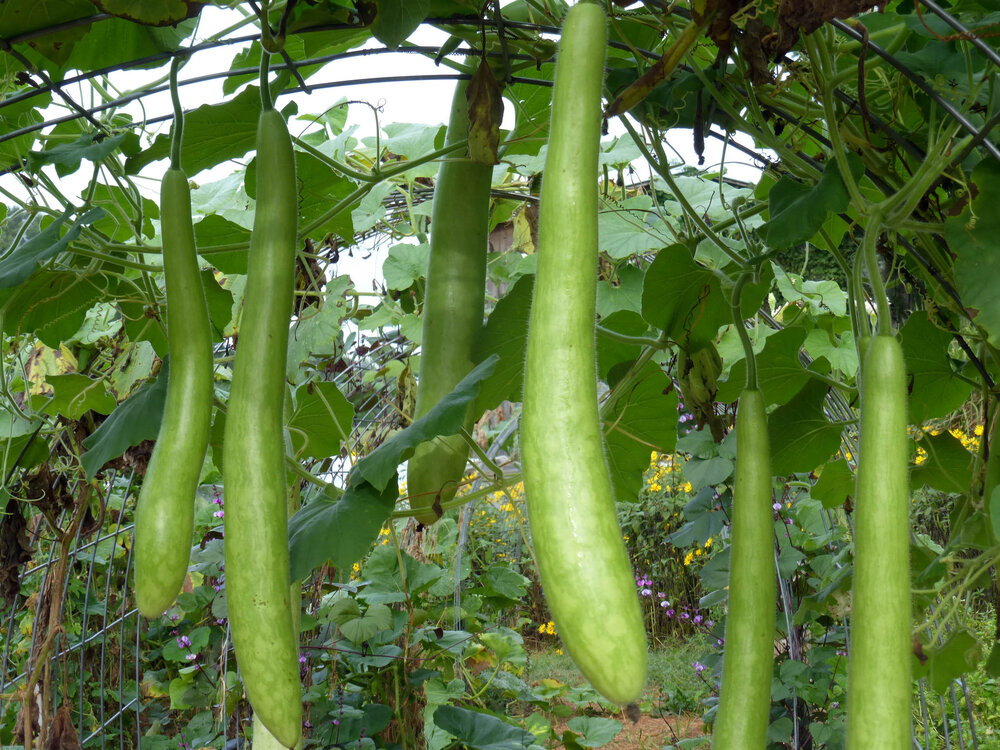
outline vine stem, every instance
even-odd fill
[[[847,151],[840,132],[840,128],[835,108],[833,92],[829,79],[836,74],[823,28],[805,37],[805,43],[814,67],[813,71],[816,78],[817,89],[821,92],[823,109],[832,152],[836,161],[843,183],[847,190],[853,205],[862,211],[868,202],[863,196],[847,161]]]
[[[884,283],[877,263],[877,242],[883,226],[883,207],[880,203],[870,213],[864,235],[862,248],[869,273],[873,293],[872,295],[878,311],[877,331],[879,335],[891,335],[891,322],[889,305]]]
[[[268,111],[274,108],[273,102],[270,91],[268,80],[269,65],[271,54],[266,51],[262,51],[260,67],[260,93],[263,111]]]
[[[170,151],[170,168],[178,171],[182,170],[181,161],[182,145],[184,125],[184,111],[180,102],[178,82],[178,73],[183,61],[183,56],[176,56],[171,61],[169,76],[169,86],[174,115]]]
[[[751,341],[745,325],[740,305],[743,289],[751,277],[751,273],[745,271],[738,278],[732,292],[731,301],[733,320],[745,354],[746,368],[746,381],[745,390],[758,390],[758,375],[755,355]]]

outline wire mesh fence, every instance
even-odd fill
[[[105,473],[95,482],[78,481],[71,487],[60,486],[54,475],[6,481],[10,498],[0,531],[0,575],[7,607],[0,630],[4,645],[0,671],[0,726],[15,736],[32,737],[27,725],[39,729],[38,738],[76,735],[82,747],[139,747],[144,736],[155,736],[173,717],[161,708],[163,699],[184,706],[185,675],[175,676],[177,695],[162,695],[163,686],[145,679],[162,664],[150,661],[175,636],[167,624],[150,625],[139,616],[130,591],[132,514],[138,472],[127,461],[143,462],[142,456],[126,456],[121,466]],[[376,340],[345,356],[331,380],[365,407],[359,410],[345,453],[359,455],[397,425],[399,411],[392,378],[370,376],[400,353],[398,340]],[[89,121],[99,133],[105,130],[96,115],[161,92],[165,87],[152,87],[87,108],[67,92],[73,87],[106,74],[167,60],[173,53],[165,53],[53,81],[39,78],[31,89],[0,101],[0,112],[50,92],[62,98],[71,112],[0,133],[0,143],[76,120]],[[212,741],[234,749],[247,734],[249,714],[232,673],[229,640],[225,635],[187,670],[206,669],[210,653],[214,675],[212,709],[200,725],[186,727],[188,741]],[[944,694],[932,694],[925,679],[919,683],[919,708],[923,726],[915,726],[914,747],[928,750],[939,733],[945,748],[979,748],[973,705],[965,679],[958,678]],[[1000,113],[977,125],[937,90],[934,83],[890,52],[864,38],[851,24],[833,21],[838,32],[865,45],[935,101],[974,140],[952,159],[957,164],[976,146],[1000,160],[993,133]],[[928,0],[920,0],[925,9],[942,20],[998,67],[997,53],[949,13]],[[273,66],[291,70],[390,51],[381,48],[310,57]],[[743,151],[759,165],[772,164],[772,154],[737,143],[722,129],[709,128],[706,134]],[[831,143],[804,118],[765,104],[765,110],[790,122],[829,147]],[[924,150],[887,122],[872,123],[919,157]],[[183,54],[254,41],[256,34],[206,42]],[[389,223],[411,206],[397,194],[384,201]],[[342,485],[351,461],[342,459],[328,466],[326,478]],[[498,550],[524,534],[523,524],[498,529]],[[189,78],[188,84],[256,72],[247,68]],[[783,611],[790,617],[797,602],[786,580],[780,588]],[[460,517],[461,553],[475,506],[468,507]],[[362,78],[314,86],[300,82],[300,91],[379,80]],[[507,22],[507,27],[554,34],[556,27]],[[851,406],[837,399],[831,406],[840,421],[851,418]],[[516,422],[507,422],[492,445],[504,447]],[[836,95],[851,106],[859,106],[856,91],[839,88]],[[941,272],[914,246],[909,252],[931,271]],[[521,76],[510,83],[549,86],[548,81]],[[201,553],[216,539],[210,526],[199,543]],[[355,238],[359,244],[375,241],[379,232],[375,228]],[[414,47],[398,54],[436,54],[437,48]],[[517,504],[521,499],[508,494],[487,502]],[[428,189],[415,186],[411,199],[427,199]],[[455,612],[460,611],[462,585],[455,583]],[[929,705],[937,702],[937,713],[951,718],[940,723]],[[659,58],[655,51],[637,50],[649,60]],[[6,40],[11,45],[30,39],[30,34]],[[796,721],[792,747],[799,747],[799,727]],[[451,54],[462,55],[481,51],[462,47]],[[479,18],[468,20],[478,26],[497,22]],[[169,120],[168,116],[144,121],[142,126]],[[505,197],[528,199],[526,195],[505,192]],[[96,24],[107,17],[98,15],[86,21]],[[437,19],[455,25],[457,19]]]

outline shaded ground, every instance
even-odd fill
[[[609,743],[601,747],[605,750],[660,750],[665,745],[673,744],[680,739],[700,737],[704,735],[704,727],[698,715],[688,715],[664,717],[656,717],[643,713],[636,724],[625,720],[622,731]],[[567,727],[564,723],[557,724],[556,732],[560,732]]]

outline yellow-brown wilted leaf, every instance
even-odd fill
[[[473,161],[485,164],[498,164],[499,129],[503,114],[503,105],[500,87],[492,71],[486,61],[482,60],[477,71],[469,82],[466,94],[469,110],[469,154]]]

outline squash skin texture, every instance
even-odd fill
[[[418,387],[414,419],[424,416],[440,399],[449,394],[474,365],[474,346],[483,329],[492,166],[473,162],[464,156],[445,159],[439,169],[432,212],[430,258],[422,320],[422,338]],[[417,447],[407,466],[407,492],[417,520],[427,526],[439,518],[434,504],[452,499],[464,474],[470,450],[462,434],[438,437]],[[455,90],[445,143],[449,145],[467,138],[469,125],[466,97],[467,81],[460,81]],[[471,403],[464,423],[467,430],[472,428],[475,417]]]
[[[774,526],[772,500],[770,450],[764,399],[759,389],[746,389],[741,395],[736,416],[737,454],[733,495],[732,541],[728,606],[720,702],[712,736],[712,750],[758,750],[766,746],[770,714],[777,588],[774,558]]]
[[[911,712],[912,610],[910,590],[909,549],[910,545],[907,414],[907,385],[902,348],[892,335],[875,335],[868,348],[862,365],[861,430],[854,523],[855,548],[852,599],[851,636],[848,667],[847,750],[906,750],[911,747]]]
[[[167,306],[166,317],[168,337],[167,392],[162,422],[137,502],[135,526],[135,588],[138,610],[147,618],[159,617],[175,600],[186,578],[192,543],[195,497],[209,439],[213,392],[213,354],[208,307],[198,265],[191,214],[190,191],[186,175],[181,169],[169,168],[161,181],[161,226]]]
[[[520,440],[524,483],[531,531],[544,593],[562,642],[586,678],[608,699],[624,706],[638,699],[646,678],[647,656],[646,635],[633,573],[617,519],[598,410],[595,345],[598,187],[597,183],[604,54],[608,24],[601,6],[581,2],[570,9],[565,21],[556,68],[548,155],[543,175],[539,221],[538,265],[530,316]]]
[[[226,586],[231,632],[246,693],[256,715],[276,740],[292,748],[301,736],[302,707],[298,659],[298,642],[291,610],[284,433],[285,375],[289,327],[293,303],[298,205],[293,149],[283,117],[274,109],[261,111],[257,137],[257,199],[242,320],[224,435]]]

